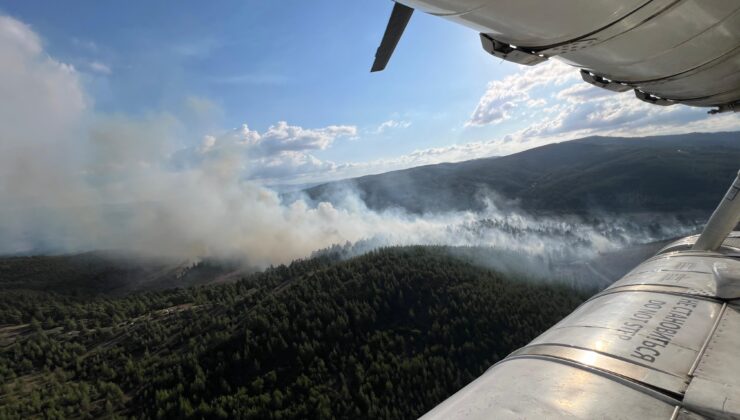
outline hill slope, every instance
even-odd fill
[[[413,418],[428,410],[516,348],[524,344],[574,309],[589,293],[554,285],[534,284],[473,266],[459,257],[452,257],[446,248],[411,247],[386,249],[338,263],[327,257],[297,262],[254,274],[237,283],[131,295],[124,298],[77,299],[33,290],[5,290],[0,297],[0,325],[0,344],[0,418],[135,416],[139,418]]]
[[[413,212],[481,209],[482,204],[477,194],[493,191],[511,200],[519,200],[523,209],[537,212],[582,213],[592,209],[613,212],[708,212],[713,209],[740,167],[740,132],[729,133],[691,134],[636,138],[593,137],[539,147],[509,156],[424,166],[319,185],[304,191],[314,200],[331,200],[348,188],[355,189],[370,208],[401,207]]]
[[[67,295],[83,296],[94,295],[108,295],[121,296],[135,291],[152,290],[160,290],[168,288],[193,286],[237,277],[251,270],[235,262],[205,260],[196,262],[170,260],[130,255],[121,253],[97,251],[70,255],[42,255],[32,256],[0,257],[0,291],[18,289],[52,291]]]

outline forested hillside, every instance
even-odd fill
[[[0,257],[0,291],[20,289],[53,291],[69,295],[81,296],[98,295],[124,295],[133,291],[152,290],[191,286],[233,279],[238,276],[256,270],[245,267],[240,263],[220,260],[188,261],[129,255],[118,252],[105,252],[97,251],[68,255],[45,255]]]
[[[305,194],[316,200],[339,201],[349,189],[356,192],[372,210],[399,207],[416,213],[482,209],[485,204],[481,198],[491,193],[497,194],[497,206],[508,200],[516,200],[518,207],[528,211],[560,214],[584,213],[594,211],[622,214],[636,212],[669,212],[674,215],[698,213],[707,217],[736,175],[740,158],[740,133],[702,133],[634,138],[592,137],[543,146],[506,156],[418,167],[324,184],[307,189]]]
[[[83,297],[40,290],[5,288],[0,298],[0,418],[128,417],[133,418],[249,418],[257,419],[328,418],[411,418],[420,415],[483,372],[489,366],[569,313],[592,292],[536,283],[520,278],[509,278],[466,262],[463,256],[453,257],[446,248],[409,247],[384,249],[342,262],[328,255],[252,273],[236,283],[141,293],[120,297]]]

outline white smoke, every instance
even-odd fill
[[[255,162],[270,169],[270,153],[279,153],[304,165],[313,165],[309,155],[295,153],[297,148],[323,149],[337,137],[356,135],[356,129],[342,125],[307,131],[281,122],[262,134],[245,127],[221,136],[207,136],[200,147],[189,147],[178,138],[186,135],[186,124],[168,113],[139,118],[97,113],[83,86],[79,72],[47,56],[39,38],[27,25],[0,15],[0,139],[0,253],[39,252],[71,252],[98,249],[114,249],[154,256],[182,258],[215,257],[242,258],[254,265],[282,263],[310,255],[312,251],[336,244],[373,239],[375,244],[435,244],[492,246],[529,254],[568,255],[574,252],[598,253],[635,241],[646,241],[657,238],[637,234],[616,221],[606,221],[602,225],[573,220],[532,217],[519,212],[501,211],[491,202],[483,213],[462,212],[417,216],[398,210],[379,212],[369,210],[350,191],[339,205],[301,200],[285,205],[276,192],[244,178],[255,171]]]

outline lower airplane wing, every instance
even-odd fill
[[[480,377],[426,414],[423,419],[469,419],[540,418],[625,419],[649,418],[678,419],[740,419],[740,231],[730,232],[737,224],[740,217],[740,173],[701,235],[684,238],[669,245],[609,287],[583,304],[570,315],[528,344],[493,366]]]

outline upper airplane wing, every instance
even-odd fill
[[[401,4],[460,23],[479,32],[484,49],[494,56],[525,65],[535,65],[551,58],[556,58],[580,68],[583,79],[588,83],[617,92],[634,90],[636,97],[652,104],[665,106],[679,104],[714,108],[710,113],[740,111],[740,0],[496,0],[399,0],[396,5]],[[392,24],[397,13],[395,8],[379,51],[388,51],[373,65],[373,71],[383,69],[411,14],[408,10],[400,30]],[[390,31],[392,42],[386,40]]]

